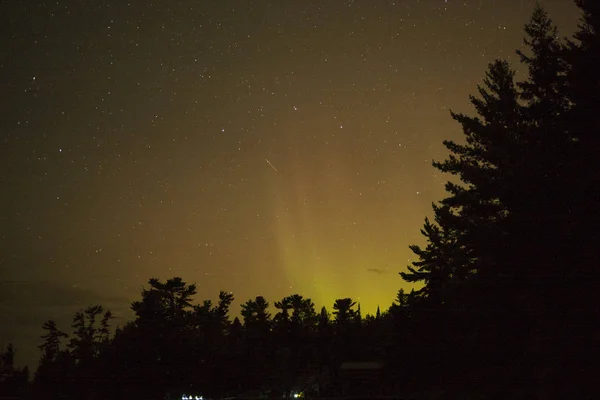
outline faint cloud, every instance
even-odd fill
[[[28,365],[34,368],[39,358],[39,351],[37,347],[41,342],[42,324],[49,319],[54,319],[60,329],[70,334],[73,315],[78,311],[92,305],[98,304],[111,311],[116,318],[112,322],[112,326],[122,325],[133,316],[129,308],[130,300],[123,297],[100,293],[85,288],[77,287],[54,281],[2,280],[0,284],[0,346],[4,346],[10,342],[14,344],[17,350],[16,358],[19,365]]]
[[[5,280],[0,282],[0,305],[38,306],[47,307],[78,306],[83,307],[93,304],[104,303],[117,304],[128,303],[127,299],[116,296],[101,294],[85,288],[64,284],[59,282],[45,281]]]
[[[365,271],[379,275],[386,274],[390,271],[387,270],[374,268],[369,268]]]

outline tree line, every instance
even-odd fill
[[[41,348],[42,356],[31,386],[36,395],[45,398],[123,398],[133,396],[149,399],[179,398],[186,393],[198,393],[210,397],[254,396],[287,397],[306,389],[306,378],[318,377],[320,395],[336,395],[335,381],[322,379],[321,374],[336,370],[343,361],[385,357],[385,350],[391,348],[394,339],[386,336],[392,332],[392,311],[362,317],[359,305],[349,297],[334,301],[331,314],[324,306],[318,312],[313,301],[298,294],[285,297],[271,306],[264,297],[258,296],[241,304],[241,317],[231,318],[229,310],[234,298],[232,294],[222,291],[215,303],[209,300],[193,305],[196,286],[176,277],[163,282],[157,279],[149,279],[149,288],[142,290],[141,300],[131,303],[136,319],[110,333],[111,313],[96,304],[75,314],[70,335],[60,330],[52,319],[44,323]]]
[[[337,299],[330,315],[326,307],[317,312],[312,301],[297,294],[272,303],[259,296],[242,304],[241,319],[228,315],[233,296],[222,291],[216,303],[191,304],[197,288],[177,277],[163,282],[152,278],[138,301],[131,303],[136,319],[110,333],[111,313],[96,305],[76,313],[69,338],[51,321],[45,322],[40,365],[29,385],[26,371],[14,368],[12,346],[1,353],[1,390],[32,390],[43,398],[120,398],[134,396],[151,399],[191,392],[217,397],[245,395],[288,396],[311,377],[319,383],[315,396],[343,395],[338,373],[340,363],[350,360],[379,360],[385,363],[378,383],[392,394],[441,387],[445,398],[508,398],[512,397],[583,398],[594,390],[600,344],[598,295],[600,287],[600,45],[600,1],[577,0],[582,16],[573,38],[562,38],[547,13],[538,5],[525,28],[525,50],[516,52],[528,76],[517,82],[512,65],[501,59],[490,64],[476,95],[470,97],[476,116],[455,112],[450,115],[463,127],[464,142],[444,141],[450,156],[433,167],[458,178],[446,184],[447,197],[433,205],[433,219],[426,219],[422,230],[427,246],[410,246],[418,259],[399,275],[406,281],[423,285],[420,290],[399,291],[396,301],[385,311],[363,317],[353,299]]]

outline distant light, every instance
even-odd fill
[[[197,396],[199,395],[194,396],[190,395],[190,396],[183,394],[181,400],[203,400],[203,396]]]

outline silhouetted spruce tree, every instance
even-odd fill
[[[94,398],[102,389],[107,380],[107,372],[102,366],[100,358],[107,349],[109,337],[109,322],[112,317],[111,311],[105,311],[101,305],[94,305],[75,313],[72,326],[74,330],[70,341],[67,346],[70,351],[70,355],[74,363],[73,373],[70,377],[76,395],[86,398]]]
[[[239,395],[244,392],[244,387],[245,383],[244,376],[246,372],[245,364],[247,361],[245,357],[244,337],[243,327],[239,318],[235,317],[229,326],[226,338],[227,347],[226,358],[221,359],[227,375],[223,378],[223,382],[227,384],[221,395],[225,397],[231,397]]]
[[[232,293],[223,291],[220,291],[219,296],[219,300],[214,312],[220,332],[223,333],[227,332],[231,322],[229,319],[229,312],[231,305],[234,300],[234,297]]]
[[[459,183],[450,182],[446,186],[449,196],[433,207],[435,223],[426,222],[423,232],[428,242],[427,248],[411,247],[419,258],[402,276],[405,280],[424,283],[414,307],[422,315],[428,312],[432,316],[425,324],[412,321],[415,338],[421,332],[447,332],[437,341],[430,341],[442,359],[453,359],[452,354],[466,362],[471,357],[468,368],[482,371],[494,364],[531,360],[543,353],[559,358],[565,332],[561,314],[573,309],[572,300],[581,296],[572,290],[586,285],[572,284],[597,275],[597,266],[581,273],[597,259],[598,249],[594,250],[590,236],[592,226],[586,224],[579,209],[598,215],[591,205],[589,194],[597,193],[598,163],[597,159],[598,141],[597,117],[589,111],[597,104],[598,92],[588,91],[583,81],[573,71],[579,70],[589,78],[588,86],[598,87],[597,54],[587,53],[587,42],[597,46],[596,32],[588,21],[598,21],[598,6],[584,1],[579,4],[588,11],[577,37],[586,38],[580,43],[565,47],[547,14],[538,6],[525,28],[527,49],[519,54],[529,73],[527,80],[515,85],[513,72],[506,62],[498,61],[490,65],[483,87],[479,87],[479,98],[470,97],[478,117],[452,113],[453,118],[462,125],[467,143],[443,142],[452,154],[443,162],[434,163],[435,167],[460,179]],[[506,381],[514,382],[518,373],[504,367]],[[520,375],[520,379],[533,381],[534,375]],[[528,369],[527,374],[541,367],[535,364]],[[543,384],[550,384],[551,379],[543,378]],[[571,268],[569,259],[577,264]],[[570,195],[574,187],[577,193]]]
[[[335,355],[334,359],[336,363],[340,364],[345,361],[353,360],[356,356],[356,342],[359,326],[357,323],[357,310],[353,308],[358,304],[352,298],[343,298],[341,299],[336,299],[333,306],[334,338],[333,344],[335,347]]]
[[[589,350],[600,348],[600,338],[595,327],[600,323],[600,310],[595,306],[597,294],[600,290],[600,252],[598,246],[600,242],[600,206],[600,159],[598,155],[600,151],[600,46],[600,2],[589,0],[577,0],[577,4],[582,12],[578,30],[566,46],[566,55],[569,67],[566,75],[567,87],[566,91],[570,106],[567,112],[560,116],[571,140],[566,149],[561,175],[563,186],[562,208],[559,221],[562,226],[560,231],[564,240],[560,247],[562,257],[556,260],[557,264],[568,265],[560,276],[560,283],[554,286],[553,307],[556,316],[551,324],[552,330],[545,328],[546,332],[556,332],[554,336],[545,335],[546,346],[540,346],[539,352],[544,352],[563,364],[580,365],[577,373],[580,377],[578,387],[585,388],[584,382],[593,387],[595,370],[599,370],[598,357]],[[555,365],[554,374],[549,380],[558,381],[565,378],[561,366]],[[557,354],[557,349],[561,350],[564,356]]]
[[[229,379],[231,372],[230,367],[234,361],[234,355],[233,348],[237,343],[235,337],[232,341],[228,336],[230,332],[230,326],[232,323],[229,319],[229,310],[234,298],[232,293],[220,291],[218,303],[212,309],[213,318],[211,330],[213,332],[210,340],[212,343],[211,355],[213,368],[207,375],[212,381],[212,393],[207,393],[207,395],[216,396],[226,395],[230,385]]]
[[[271,375],[274,355],[273,344],[271,340],[272,319],[268,308],[269,304],[264,297],[258,296],[241,305],[241,312],[244,322],[245,350],[246,359],[245,366],[246,368],[244,376],[245,380],[245,386],[251,394],[261,393],[268,389],[270,383],[269,379]]]
[[[182,345],[182,350],[187,351],[191,363],[197,367],[187,369],[191,372],[190,377],[196,374],[196,384],[202,387],[206,395],[212,394],[213,387],[216,383],[213,376],[215,359],[218,352],[218,341],[221,335],[221,331],[222,327],[220,319],[217,314],[216,309],[211,300],[204,300],[201,305],[193,305],[192,322],[193,332],[189,332],[185,336],[179,335],[186,345]]]
[[[44,398],[58,398],[64,390],[63,386],[66,384],[66,366],[61,364],[67,357],[70,358],[68,354],[65,350],[61,349],[62,339],[68,338],[68,334],[61,331],[57,328],[55,321],[49,320],[42,325],[42,329],[48,332],[41,336],[44,341],[42,345],[38,346],[42,352],[42,355],[37,369],[34,376],[34,388],[37,396],[44,396]]]
[[[331,319],[330,315],[325,306],[322,306],[322,307],[319,313],[318,321],[318,325],[319,331],[323,331],[330,325]]]
[[[318,336],[318,354],[317,358],[322,365],[327,365],[327,360],[331,357],[332,351],[332,347],[331,342],[332,338],[332,334],[331,317],[325,306],[322,307],[319,313],[317,326]]]
[[[0,349],[0,395],[4,396],[17,398],[27,395],[29,375],[29,371],[27,367],[21,368],[16,367],[14,361],[16,350],[12,343],[9,343],[6,348]]]
[[[356,302],[349,298],[343,298],[341,299],[336,299],[334,303],[333,308],[334,322],[338,325],[342,327],[348,326],[352,322],[356,320],[357,311],[352,308],[356,306]]]
[[[557,29],[543,9],[537,6],[529,23],[525,26],[527,51],[517,51],[528,70],[528,79],[520,84],[520,97],[524,104],[525,135],[527,154],[521,164],[521,180],[515,180],[515,190],[504,200],[510,211],[510,228],[514,252],[518,241],[522,244],[519,252],[521,264],[527,265],[522,272],[530,274],[529,280],[538,283],[545,282],[544,286],[557,288],[555,284],[567,260],[563,251],[569,247],[570,235],[568,229],[570,188],[566,167],[573,150],[573,136],[564,117],[570,108],[570,101],[566,95],[568,63],[565,57],[564,41],[558,37]]]
[[[600,235],[597,228],[600,224],[600,208],[598,204],[600,197],[600,158],[598,154],[600,146],[600,73],[600,3],[592,0],[578,0],[577,3],[583,14],[573,40],[568,43],[567,52],[570,68],[567,74],[567,93],[572,106],[568,113],[564,116],[573,138],[572,152],[569,156],[566,171],[571,190],[569,198],[571,202],[568,212],[572,222],[569,231],[573,237],[570,263],[573,274],[571,285],[578,288],[577,302],[572,306],[581,310],[576,320],[580,330],[593,331],[593,326],[598,322],[598,309],[593,307],[596,295],[600,289],[600,254],[597,243],[600,242]]]
[[[573,104],[567,95],[569,66],[567,49],[548,15],[538,5],[525,29],[527,49],[519,54],[528,71],[528,80],[519,84],[525,114],[527,156],[520,165],[522,178],[516,182],[512,195],[506,199],[510,211],[507,228],[510,233],[508,254],[512,254],[511,264],[519,267],[520,300],[524,322],[517,324],[528,331],[523,347],[528,350],[526,358],[530,360],[538,360],[536,368],[546,368],[549,359],[561,358],[556,351],[563,346],[557,338],[564,337],[564,333],[560,333],[564,324],[561,315],[570,308],[569,304],[573,298],[571,291],[573,272],[577,269],[569,266],[577,246],[571,210],[579,207],[573,193],[573,177],[568,166],[572,161],[577,145],[573,135],[573,127],[566,117]],[[555,345],[548,346],[550,340]]]
[[[196,293],[196,285],[192,284],[188,284],[179,277],[175,277],[163,283],[159,280],[155,278],[149,279],[150,288],[142,290],[142,301],[137,301],[132,303],[132,309],[138,318],[138,324],[151,323],[155,321],[161,323],[168,321],[177,324],[182,324],[191,307],[192,298]]]
[[[305,374],[311,362],[315,359],[316,329],[317,317],[312,300],[306,299],[298,294],[285,297],[280,301],[275,302],[275,307],[279,310],[273,320],[273,340],[275,347],[275,359],[276,365],[274,377],[277,382],[275,396],[291,396],[291,391],[299,380],[305,379]]]
[[[202,360],[195,360],[195,354],[190,324],[192,309],[191,299],[196,293],[196,285],[188,284],[178,276],[163,282],[155,278],[149,280],[150,288],[142,290],[142,300],[133,302],[131,307],[137,317],[135,322],[136,326],[134,334],[139,337],[136,352],[139,356],[142,368],[133,373],[134,378],[143,382],[144,396],[151,398],[162,398],[168,393],[182,393],[189,389],[189,383],[186,379],[191,368]]]
[[[42,350],[42,360],[54,361],[57,357],[61,349],[61,343],[62,339],[68,338],[68,334],[63,332],[58,329],[54,320],[49,320],[43,324],[41,328],[48,332],[41,337],[44,339],[44,343],[38,347]]]
[[[483,86],[478,86],[480,98],[471,96],[471,101],[478,113],[479,117],[470,117],[463,114],[452,113],[452,117],[460,123],[466,136],[466,144],[458,144],[452,141],[443,142],[452,154],[443,162],[435,162],[434,166],[444,172],[459,176],[461,183],[449,182],[445,186],[449,196],[433,207],[434,213],[434,224],[427,219],[422,232],[428,242],[426,247],[414,246],[409,247],[419,258],[401,275],[407,282],[421,282],[425,285],[411,296],[428,314],[429,331],[444,329],[445,310],[460,310],[464,305],[464,298],[467,294],[467,284],[477,274],[478,284],[476,289],[482,294],[489,293],[491,287],[501,283],[497,280],[501,272],[510,281],[511,272],[502,259],[506,250],[503,240],[507,233],[503,224],[509,212],[502,200],[511,188],[510,182],[517,172],[516,167],[525,154],[522,130],[522,108],[518,102],[518,95],[514,80],[514,73],[505,61],[497,61],[490,64]]]
[[[234,299],[233,293],[221,291],[217,303],[213,304],[211,300],[206,300],[200,305],[193,306],[193,312],[191,316],[191,326],[182,338],[184,341],[183,348],[192,354],[190,366],[182,373],[187,374],[186,382],[197,390],[202,390],[202,393],[208,396],[217,396],[227,390],[227,377],[230,373],[225,366],[231,363],[233,354],[229,349],[230,341],[227,337],[231,322],[229,318],[229,309]]]
[[[598,75],[598,68],[600,68],[600,58],[597,54],[600,50],[600,4],[593,0],[577,0],[576,2],[582,12],[578,30],[574,36],[574,40],[569,40],[567,48],[567,55],[570,68],[567,73],[567,84],[568,96],[573,105],[568,116],[568,121],[572,125],[573,135],[580,146],[581,156],[585,157],[580,162],[590,163],[597,166],[590,158],[599,145],[600,117],[597,112],[600,107],[600,81]],[[596,183],[598,178],[596,168],[589,171],[579,171],[591,180],[590,187],[584,194],[593,194],[591,187],[597,187]]]
[[[538,7],[526,28],[529,47],[528,55],[521,54],[521,58],[528,68],[529,75],[527,82],[520,84],[520,95],[525,104],[527,127],[527,146],[531,154],[522,165],[522,170],[526,172],[519,188],[509,203],[510,211],[509,225],[511,248],[507,253],[519,254],[521,275],[524,288],[521,303],[527,305],[525,317],[530,330],[527,346],[529,359],[537,361],[532,369],[545,371],[544,384],[549,386],[565,380],[564,365],[586,357],[589,348],[597,346],[599,342],[589,339],[596,336],[592,327],[599,323],[598,309],[590,306],[600,286],[598,242],[600,238],[596,228],[600,222],[598,203],[600,196],[600,165],[597,155],[600,150],[600,125],[597,110],[600,105],[600,80],[598,56],[598,39],[593,25],[598,26],[598,2],[579,2],[584,12],[579,31],[575,35],[577,43],[570,41],[566,46],[546,13]]]

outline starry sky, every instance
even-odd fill
[[[53,317],[67,331],[73,311],[96,302],[113,310],[119,323],[132,317],[127,308],[150,277],[169,278],[177,275],[198,285],[197,301],[216,298],[219,290],[233,291],[239,303],[260,294],[272,302],[296,292],[330,308],[335,298],[352,297],[360,302],[364,313],[389,306],[400,288],[411,289],[397,274],[411,261],[410,243],[424,243],[419,231],[433,201],[443,198],[443,177],[430,164],[447,156],[441,140],[461,138],[460,126],[450,118],[449,111],[471,112],[468,98],[482,78],[488,63],[499,57],[516,62],[515,50],[521,46],[524,26],[534,6],[533,0],[200,0],[79,0],[32,2],[14,0],[0,3],[0,107],[0,344],[15,342],[19,363],[35,365],[42,322]],[[570,0],[541,1],[565,36],[573,31],[580,13]]]

